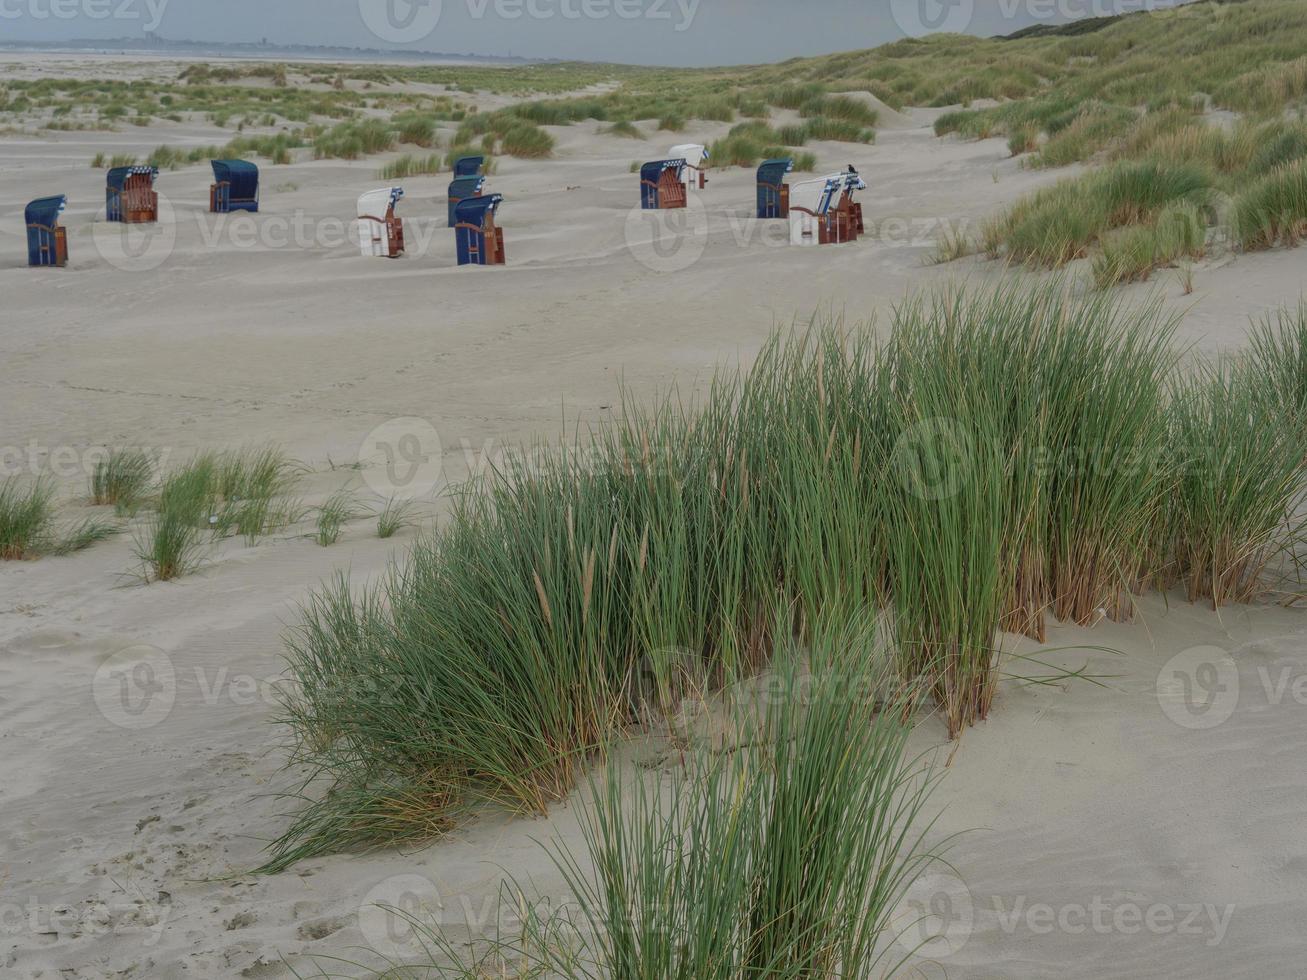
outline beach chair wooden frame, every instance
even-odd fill
[[[37,261],[29,261],[29,265],[64,267],[68,262],[67,229],[61,225],[50,226],[35,224],[28,225],[29,237],[31,232],[37,232]]]
[[[158,218],[158,194],[153,189],[152,179],[146,174],[135,174],[126,178],[121,193],[121,220],[125,223],[155,223]]]
[[[496,212],[503,199],[501,195],[493,194],[465,200],[460,208],[461,214],[454,227],[456,243],[458,265],[506,265],[504,230],[496,224]],[[477,220],[467,220],[472,216]]]

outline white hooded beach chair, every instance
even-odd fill
[[[671,148],[668,154],[670,158],[683,158],[687,162],[683,174],[687,191],[704,189],[707,182],[705,167],[710,154],[704,145],[697,144],[681,144]]]
[[[396,257],[404,252],[403,221],[394,214],[394,206],[404,195],[403,188],[392,187],[370,191],[360,196],[358,206],[359,235],[361,254],[365,256]]]
[[[832,174],[822,177],[793,183],[790,188],[789,209],[790,240],[792,245],[806,246],[824,244],[829,240],[827,216],[832,205],[844,188],[845,174]]]

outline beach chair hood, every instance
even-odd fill
[[[59,217],[66,209],[66,195],[58,195],[34,200],[25,207],[25,223],[29,226],[40,226],[46,228],[53,228],[56,224]]]
[[[763,161],[757,172],[757,179],[759,183],[777,186],[784,180],[785,175],[793,171],[793,160],[789,158],[780,158]]]
[[[820,216],[828,211],[835,197],[843,188],[845,174],[833,174],[822,177],[798,182],[790,186],[790,207],[792,211],[798,209]]]
[[[233,200],[246,200],[254,198],[257,194],[259,178],[258,168],[255,164],[242,160],[212,160],[211,164],[216,182],[230,184],[230,195]]]
[[[459,200],[478,195],[483,189],[485,182],[485,177],[481,176],[457,177],[449,186],[448,197]]]
[[[698,144],[681,144],[671,148],[668,156],[683,158],[690,167],[700,168],[709,159],[709,153],[705,146]]]
[[[480,172],[485,160],[485,156],[466,156],[457,159],[454,164],[453,173],[455,178],[477,176]]]
[[[373,190],[363,193],[358,200],[358,214],[360,218],[368,217],[383,220],[392,207],[405,195],[401,187],[392,187]]]
[[[156,167],[145,165],[112,168],[107,172],[106,183],[109,189],[119,191],[123,190],[125,183],[130,177],[140,175],[147,175],[152,185],[157,179],[159,172]]]
[[[456,210],[456,217],[458,225],[469,225],[481,229],[484,225],[487,214],[495,214],[503,199],[501,194],[491,194],[478,197],[468,198],[458,203]]]

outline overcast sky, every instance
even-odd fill
[[[718,65],[776,61],[791,57],[870,47],[906,36],[951,29],[984,35],[1007,33],[1029,25],[1170,5],[1175,0],[0,0],[0,38],[23,41],[140,37],[149,28],[169,39],[290,43],[673,65]]]

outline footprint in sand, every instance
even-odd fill
[[[298,928],[297,935],[301,940],[314,941],[323,939],[333,934],[346,926],[348,922],[347,918],[337,917],[319,919],[305,923]]]

